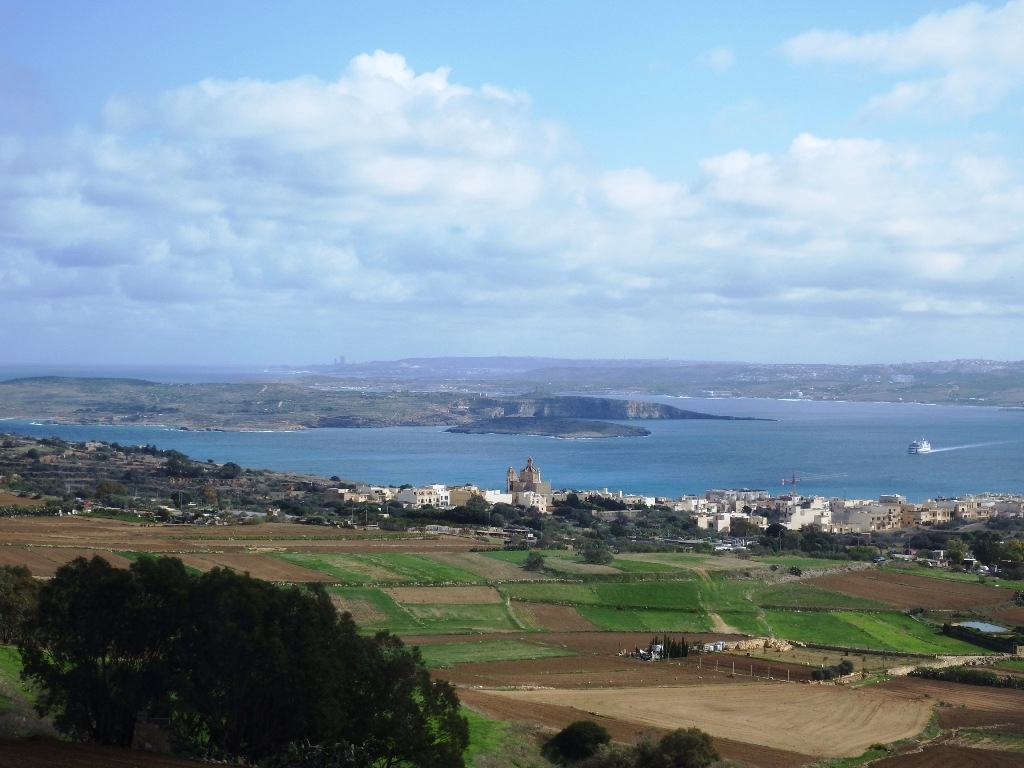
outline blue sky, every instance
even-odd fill
[[[0,0],[0,360],[12,363],[308,363],[431,355],[512,355],[852,363],[963,358],[1020,359],[1024,295],[1024,145],[1024,0],[1005,3],[899,2],[401,3]]]

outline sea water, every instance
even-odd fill
[[[508,467],[520,468],[530,456],[553,487],[586,490],[606,489],[650,496],[674,497],[715,488],[760,488],[775,494],[792,490],[780,482],[796,477],[798,493],[875,500],[881,494],[900,494],[913,501],[983,492],[1024,493],[1024,411],[979,407],[744,399],[646,398],[705,413],[772,420],[758,421],[685,420],[628,422],[651,430],[648,437],[577,440],[524,435],[455,435],[436,427],[403,427],[376,429],[319,429],[288,432],[197,432],[150,426],[63,426],[20,420],[0,420],[0,430],[41,437],[53,436],[72,441],[96,440],[179,450],[197,461],[234,462],[246,467],[298,472],[384,485],[473,484],[483,488],[503,488]],[[911,455],[906,452],[911,439],[928,439],[934,448],[931,454]]]

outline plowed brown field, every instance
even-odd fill
[[[1024,732],[1024,691],[958,684],[948,682],[906,677],[892,679],[876,687],[893,697],[914,698],[941,703],[938,710],[940,727],[947,728],[1011,725]]]
[[[876,768],[1021,768],[1024,764],[1024,755],[1013,753],[942,744],[927,747],[919,752],[903,754],[881,760],[871,764]]]
[[[541,603],[514,602],[513,609],[518,613],[531,625],[540,629],[559,632],[570,631],[592,631],[598,628],[581,615],[575,607]]]
[[[1004,603],[1013,597],[1008,591],[997,587],[943,580],[922,576],[871,569],[864,571],[852,571],[806,580],[812,584],[852,596],[887,602],[902,608],[918,607],[930,610],[967,610]]]

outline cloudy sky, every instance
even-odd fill
[[[301,364],[457,354],[853,363],[1024,356],[1024,0],[964,4],[939,0],[640,2],[343,2],[339,0],[0,0],[0,362]]]

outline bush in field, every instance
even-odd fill
[[[839,664],[813,670],[811,675],[813,680],[827,680],[850,674],[854,671],[854,663],[848,659],[843,659]]]
[[[545,743],[541,753],[550,760],[563,764],[568,762],[581,760],[595,755],[600,747],[607,744],[611,741],[610,735],[604,727],[591,720],[581,720],[572,723]]]
[[[697,728],[676,729],[666,734],[659,741],[650,735],[645,735],[632,747],[613,745],[602,747],[590,758],[575,764],[574,768],[705,768],[720,759],[711,736]]]
[[[544,568],[545,563],[545,559],[543,555],[537,552],[530,552],[525,559],[522,567],[529,571],[538,571]]]

